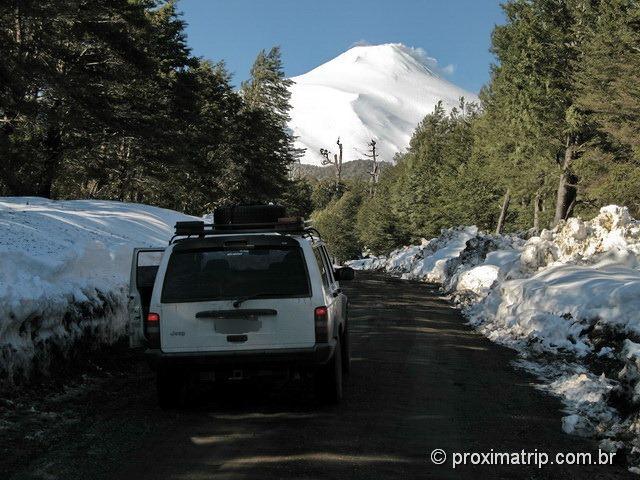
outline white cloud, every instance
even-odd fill
[[[455,71],[455,67],[453,64],[449,64],[447,65],[441,69],[444,74],[447,75],[453,75],[453,74]]]
[[[452,75],[455,71],[455,67],[452,63],[445,66],[440,66],[437,59],[429,55],[425,49],[418,47],[416,48],[412,47],[408,47],[407,50],[416,58],[424,64],[431,70],[437,73],[448,76]]]
[[[351,48],[352,48],[360,46],[368,46],[372,44],[365,39],[361,39],[353,43],[348,47]]]

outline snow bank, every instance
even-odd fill
[[[572,218],[527,240],[514,236],[497,236],[478,233],[474,226],[444,230],[438,238],[392,252],[388,257],[370,258],[351,263],[354,268],[383,269],[402,277],[438,282],[461,306],[470,323],[490,339],[518,350],[522,359],[520,365],[538,375],[542,382],[540,387],[562,398],[567,412],[562,427],[568,433],[599,436],[602,448],[625,448],[632,463],[639,463],[640,439],[640,221],[633,220],[625,207],[607,206],[594,218],[588,221]]]
[[[456,227],[442,230],[440,235],[430,240],[423,239],[421,245],[407,246],[393,251],[387,256],[373,256],[348,262],[348,265],[357,270],[382,270],[400,276],[405,279],[422,280],[434,283],[442,283],[446,292],[467,292],[480,295],[492,285],[498,274],[499,269],[513,262],[519,253],[513,248],[525,242],[516,236],[496,236],[479,233],[476,226]]]
[[[375,270],[384,268],[387,272],[396,273],[407,279],[423,279],[430,282],[442,282],[445,277],[445,271],[448,261],[453,258],[457,258],[465,248],[467,242],[479,233],[476,226],[443,229],[440,236],[428,241],[423,239],[422,244],[418,246],[405,247],[391,252],[388,257],[371,257],[347,263],[355,269],[362,269]]]
[[[616,254],[593,265],[580,265],[564,264],[548,266],[529,277],[505,281],[489,295],[486,300],[469,309],[469,315],[472,321],[481,327],[481,331],[492,339],[505,343],[520,339],[539,342],[542,349],[555,352],[560,348],[581,357],[593,352],[593,341],[586,333],[597,325],[606,326],[620,332],[637,335],[640,331],[640,273],[637,268],[637,258]]]
[[[172,234],[175,221],[192,218],[177,212],[144,205],[105,201],[56,201],[27,197],[0,198],[0,380],[12,381],[20,376],[28,375],[34,366],[45,369],[52,353],[66,354],[78,342],[92,344],[111,343],[123,334],[126,322],[127,293],[132,251],[133,246],[164,246]]]

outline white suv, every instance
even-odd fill
[[[131,276],[130,299],[130,339],[133,346],[144,345],[151,365],[156,371],[159,404],[164,407],[176,406],[185,400],[188,383],[204,377],[220,383],[271,373],[314,377],[317,394],[326,401],[338,402],[342,395],[342,374],[348,372],[350,364],[347,299],[337,281],[352,279],[355,273],[348,267],[333,268],[324,243],[314,230],[303,227],[303,222],[281,219],[277,222],[207,225],[202,222],[181,222],[176,225],[176,235],[166,249],[135,249]]]

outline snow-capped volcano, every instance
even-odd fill
[[[402,151],[407,147],[413,131],[426,114],[431,112],[438,101],[442,100],[444,106],[449,109],[459,104],[460,96],[469,101],[477,101],[476,95],[466,91],[441,78],[433,69],[433,59],[427,58],[422,50],[408,47],[401,44],[386,44],[375,46],[357,46],[305,74],[291,78],[295,83],[291,88],[292,96],[291,100],[292,106],[290,126],[297,138],[297,146],[306,150],[301,163],[321,164],[322,158],[319,151],[322,147],[336,153],[336,141],[339,136],[344,146],[344,162],[364,157],[361,152],[367,152],[367,144],[372,138],[376,140],[381,161],[392,161],[395,153]]]

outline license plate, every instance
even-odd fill
[[[215,372],[213,371],[207,371],[203,372],[200,372],[199,379],[200,377],[200,381],[207,382],[214,382],[215,380]]]

